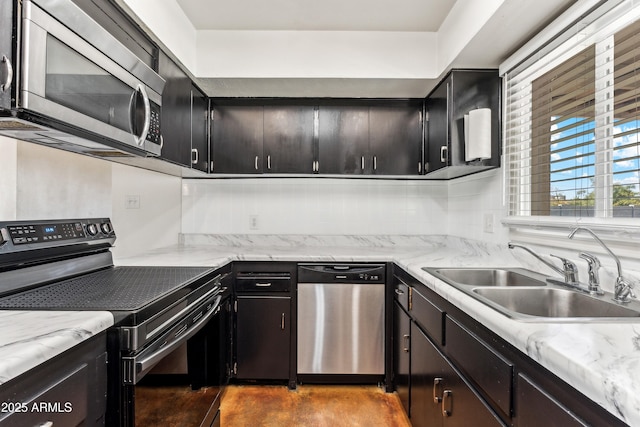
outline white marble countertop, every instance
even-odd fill
[[[111,312],[80,312],[58,311],[8,311],[0,310],[0,385],[73,347],[105,330],[115,323]]]
[[[186,236],[184,244],[152,251],[142,256],[117,259],[116,265],[149,265],[222,266],[232,260],[323,261],[393,261],[440,295],[457,306],[608,411],[632,426],[640,426],[640,322],[601,323],[564,323],[522,322],[508,318],[469,296],[423,271],[422,267],[450,266],[457,267],[489,266],[496,267],[523,267],[545,272],[545,268],[532,259],[532,264],[516,259],[506,247],[443,236],[361,237],[337,236],[311,237],[303,236],[202,236]]]

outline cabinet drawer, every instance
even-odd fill
[[[406,311],[410,311],[409,303],[411,288],[399,278],[396,275],[394,278],[394,298]]]
[[[236,277],[236,291],[241,292],[289,292],[291,288],[291,277],[290,273],[253,273],[251,274],[238,274]]]
[[[410,313],[423,330],[429,334],[430,336],[436,343],[443,344],[443,336],[444,318],[445,312],[435,305],[414,288],[411,288],[411,308]]]
[[[0,427],[15,427],[43,425],[75,426],[83,424],[87,417],[87,401],[88,375],[89,369],[87,364],[82,364],[73,371],[51,382],[44,385],[26,398],[14,395],[2,400],[2,405],[7,407],[0,408],[3,412],[8,411],[9,415],[2,419],[0,413]]]
[[[478,385],[486,394],[507,416],[511,416],[511,409],[513,381],[513,364],[505,359],[494,351],[469,331],[450,317],[446,315],[446,349],[448,354],[474,383]]]

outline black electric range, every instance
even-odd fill
[[[0,310],[36,310],[109,311],[113,314],[115,324],[107,333],[109,360],[117,362],[109,364],[109,391],[110,411],[116,413],[111,424],[132,425],[134,396],[133,387],[159,362],[193,337],[220,311],[220,304],[225,290],[220,283],[230,273],[220,274],[215,268],[171,266],[114,266],[110,250],[116,238],[111,221],[107,218],[61,220],[0,222]]]

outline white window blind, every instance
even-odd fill
[[[546,48],[534,57],[504,74],[505,104],[505,155],[507,199],[510,216],[583,217],[640,217],[640,20],[640,7],[630,0],[597,9],[578,23],[571,36]]]

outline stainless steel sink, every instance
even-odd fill
[[[636,301],[623,305],[613,302],[611,293],[607,293],[603,296],[594,296],[547,282],[547,277],[533,271],[517,268],[467,268],[423,267],[425,271],[508,317],[522,321],[549,322],[565,322],[640,321],[640,302]]]
[[[516,289],[496,288],[474,288],[474,293],[500,306],[510,313],[517,313],[532,316],[563,318],[577,317],[582,318],[597,317],[595,318],[640,317],[640,313],[621,305],[571,290],[552,288],[520,288]]]
[[[460,284],[474,286],[496,286],[500,287],[523,286],[546,286],[544,279],[535,278],[530,275],[526,275],[514,269],[496,269],[488,268],[484,269],[468,268],[441,268],[437,269],[430,269],[429,272],[437,276],[441,276],[445,281],[449,280]]]

